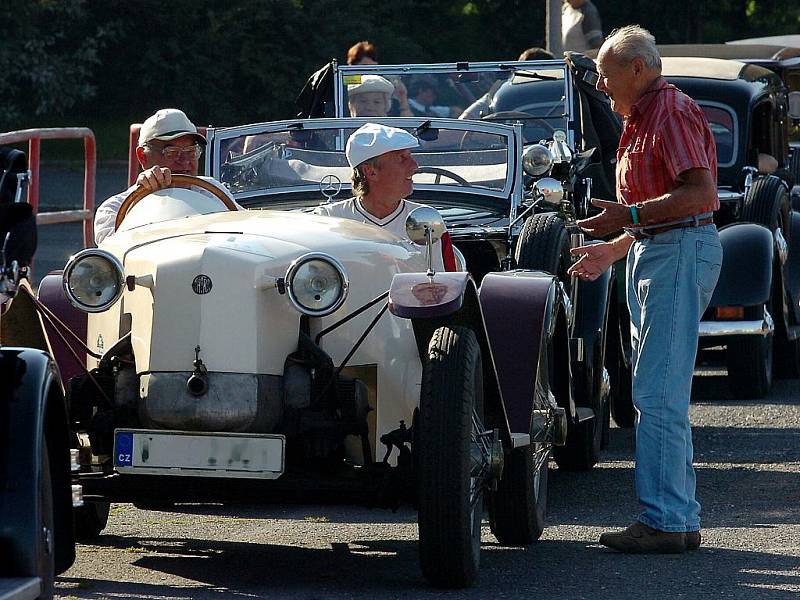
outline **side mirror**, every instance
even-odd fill
[[[431,244],[439,241],[446,230],[444,222],[440,214],[433,208],[426,206],[422,206],[411,211],[407,217],[405,226],[407,235],[410,240],[416,244],[421,245],[425,244],[430,240]],[[430,237],[427,236],[430,231]]]
[[[539,180],[534,184],[534,193],[542,197],[544,202],[557,207],[562,201],[564,197],[564,189],[562,183],[554,178],[547,177]]]
[[[415,244],[427,246],[427,274],[431,277],[434,273],[432,266],[433,244],[440,240],[446,230],[444,222],[440,214],[433,208],[426,206],[422,206],[411,211],[407,217],[405,225],[407,237]]]

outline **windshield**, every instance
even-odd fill
[[[349,135],[369,119],[319,119],[214,130],[212,174],[226,186],[243,206],[252,207],[287,201],[286,196],[292,194],[292,201],[297,201],[300,193],[312,206],[326,200],[324,196],[334,193],[337,200],[350,197],[352,170],[347,161],[344,148]],[[421,146],[411,150],[420,168],[413,176],[415,192],[446,192],[485,197],[506,201],[510,194],[515,161],[514,130],[508,126],[449,120],[402,119],[371,119],[390,125],[401,127],[418,137]]]
[[[526,144],[552,138],[554,130],[568,131],[569,105],[566,71],[563,61],[531,61],[507,63],[470,63],[426,65],[373,65],[341,66],[337,68],[336,116],[420,116],[486,120],[509,123],[522,122],[524,126],[523,134]]]

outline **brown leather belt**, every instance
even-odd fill
[[[627,230],[628,234],[638,241],[646,239],[662,233],[676,229],[685,228],[693,228],[713,224],[713,216],[701,219],[688,221],[666,225],[662,227],[655,226],[642,229],[631,229]]]

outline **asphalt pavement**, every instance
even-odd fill
[[[724,376],[696,377],[692,408],[699,498],[703,506],[703,545],[699,551],[682,555],[642,556],[617,554],[596,544],[601,532],[627,526],[637,515],[633,478],[632,431],[613,428],[605,459],[588,473],[564,473],[551,465],[548,526],[539,542],[526,549],[499,546],[484,522],[480,582],[474,589],[446,592],[430,589],[418,570],[416,514],[408,508],[395,512],[344,506],[185,505],[170,511],[141,511],[128,504],[113,505],[108,528],[95,543],[79,546],[76,564],[56,581],[59,598],[113,598],[192,599],[247,598],[334,599],[355,598],[492,598],[630,600],[671,598],[796,600],[800,595],[800,380],[778,380],[768,400],[731,401]]]

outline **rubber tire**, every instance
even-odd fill
[[[54,537],[55,529],[53,484],[49,457],[46,443],[42,444],[42,454],[41,477],[39,483],[39,493],[41,506],[39,534],[35,539],[36,548],[37,576],[42,580],[42,589],[39,600],[47,600],[53,598],[54,594],[55,564],[55,541]],[[50,541],[49,548],[44,538],[44,529],[49,531]]]
[[[759,336],[750,335],[731,337],[727,346],[727,353],[728,383],[733,396],[739,399],[757,399],[764,398],[769,392],[772,382],[773,340],[773,336]]]
[[[755,180],[745,199],[740,218],[745,221],[749,221],[761,224],[767,227],[773,232],[780,227],[786,241],[790,243],[790,206],[789,194],[782,180],[774,176],[765,176]],[[773,287],[768,306],[776,325],[773,357],[775,374],[793,378],[798,375],[797,359],[800,352],[797,341],[788,340],[783,319],[783,278],[777,256],[773,272]],[[764,397],[771,386],[772,374],[767,382],[762,376],[759,381],[751,382],[748,389],[754,392],[766,391],[754,397]],[[731,380],[730,386],[739,388]],[[751,346],[759,346],[754,341]]]
[[[571,278],[566,274],[571,262],[569,238],[564,220],[555,213],[539,213],[533,215],[526,220],[518,239],[515,250],[515,260],[518,268],[532,270],[539,270],[547,272],[558,277],[568,292],[571,286]]]
[[[632,375],[630,367],[626,365],[623,355],[624,350],[621,335],[630,335],[627,329],[624,333],[615,329],[609,337],[608,356],[614,362],[609,364],[609,374],[611,388],[609,402],[611,416],[619,428],[634,428],[636,413],[632,398]]]
[[[83,542],[91,541],[97,538],[107,525],[110,506],[110,502],[86,502],[84,506],[76,508],[73,513],[75,533],[76,540]]]
[[[471,442],[473,406],[482,421],[482,366],[480,348],[474,332],[466,327],[439,327],[429,342],[427,360],[424,366],[420,401],[418,449],[419,459],[418,485],[419,493],[419,549],[421,569],[426,579],[435,587],[460,588],[474,585],[478,578],[482,511],[482,498],[477,500],[474,511],[470,507],[471,467]]]
[[[526,546],[539,539],[544,529],[547,510],[548,476],[547,460],[539,468],[539,479],[537,483],[534,471],[533,445],[514,449],[506,455],[502,478],[499,482],[497,490],[489,494],[489,519],[491,531],[502,546]]]

